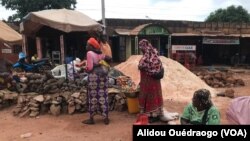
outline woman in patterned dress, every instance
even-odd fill
[[[151,123],[157,121],[162,120],[163,114],[163,99],[162,94],[161,83],[160,79],[155,79],[151,76],[155,73],[157,73],[161,70],[162,65],[157,49],[152,46],[146,39],[144,39],[139,42],[139,47],[143,53],[143,57],[140,59],[138,67],[140,71],[140,88],[139,99],[140,113],[145,113],[148,115],[150,124]]]
[[[87,49],[87,55],[86,70],[88,73],[88,85],[87,89],[88,99],[88,109],[90,118],[88,119],[83,121],[84,124],[94,124],[94,117],[97,113],[98,114],[104,117],[104,122],[105,124],[109,124],[109,119],[108,114],[109,110],[108,105],[108,94],[107,90],[108,86],[108,76],[103,74],[104,73],[100,74],[95,72],[95,68],[99,65],[100,60],[104,60],[105,59],[105,55],[101,52],[100,48],[100,44],[98,42],[95,38],[90,38],[87,42],[86,51]],[[80,66],[84,64],[85,63],[81,63],[76,66]]]

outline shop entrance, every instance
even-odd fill
[[[237,60],[237,56],[235,55],[239,54],[240,49],[239,44],[239,38],[225,37],[216,38],[204,37],[202,47],[200,52],[201,52],[203,63],[203,65],[217,65],[215,64],[224,65],[232,65]]]

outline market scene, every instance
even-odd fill
[[[17,141],[21,140],[38,141],[80,141],[84,140],[91,141],[132,141],[132,128],[136,125],[159,125],[163,126],[178,125],[250,125],[250,15],[247,11],[248,5],[244,8],[233,3],[227,7],[220,7],[209,12],[203,21],[189,20],[175,20],[164,18],[125,18],[105,16],[105,8],[108,12],[108,0],[94,1],[101,9],[100,13],[101,17],[98,21],[81,11],[75,9],[78,2],[84,5],[85,1],[73,0],[65,0],[58,2],[53,0],[46,2],[36,3],[32,0],[27,0],[25,4],[17,0],[12,1],[0,0],[1,7],[5,10],[9,9],[16,10],[15,16],[0,20],[0,141]],[[236,13],[236,15],[219,17],[222,12]],[[237,20],[237,11],[243,15]],[[25,5],[30,2],[30,7]]]

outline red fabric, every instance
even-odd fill
[[[141,75],[140,89],[139,100],[139,106],[141,107],[145,107],[145,104],[146,106],[145,113],[151,112],[160,108],[163,106],[163,99],[162,95],[161,84],[160,80],[158,80],[154,79],[150,76],[144,71],[140,71]],[[146,102],[146,104],[144,103]]]
[[[86,42],[95,48],[98,49],[100,49],[100,45],[96,39],[91,37],[92,38],[88,38],[90,39]]]
[[[161,69],[162,65],[157,49],[152,46],[146,39],[144,39],[139,42],[139,47],[142,51],[143,53],[143,57],[140,59],[139,64],[138,66],[140,70],[143,70],[147,72],[147,74],[152,75],[156,73],[159,73]]]

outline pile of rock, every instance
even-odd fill
[[[241,79],[237,79],[233,77],[234,73],[232,72],[225,72],[217,71],[213,72],[205,71],[202,71],[194,73],[203,80],[210,86],[215,87],[213,88],[226,87],[232,87],[245,86],[245,84],[243,80]]]
[[[83,91],[85,92],[77,92],[72,94],[67,101],[68,105],[68,113],[71,114],[72,114],[77,111],[79,112],[83,112],[87,111],[87,91]]]
[[[87,111],[88,106],[86,89],[82,89],[78,92],[74,92],[74,93],[69,92],[65,92],[60,94],[50,94],[42,95],[35,93],[27,93],[18,95],[17,104],[13,112],[14,115],[17,116],[22,117],[26,116],[35,117],[41,114],[44,114],[49,113],[56,116],[62,114],[67,114],[82,113]],[[127,108],[126,98],[120,91],[116,89],[117,90],[109,90],[109,110],[112,111],[114,110],[119,111],[125,111]]]

